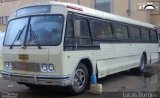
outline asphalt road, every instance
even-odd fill
[[[99,80],[99,84],[100,82],[103,86],[103,93],[100,95],[94,95],[89,92],[89,90],[88,90],[83,94],[76,96],[71,96],[67,93],[67,89],[66,88],[58,87],[46,87],[40,88],[36,90],[32,90],[22,85],[17,84],[17,83],[4,80],[1,77],[0,80],[0,92],[4,94],[3,95],[7,93],[8,95],[12,95],[14,94],[18,97],[13,97],[16,98],[114,98],[109,95],[113,95],[124,94],[121,92],[137,92],[141,91],[141,92],[148,89],[146,85],[148,85],[148,82],[146,82],[150,79],[145,78],[142,76],[132,73],[128,72],[130,71],[127,71],[123,72],[108,76],[104,78]],[[158,66],[159,70],[160,68],[160,64],[155,64],[151,66]],[[3,97],[5,96],[0,95],[0,98],[5,98],[7,97]],[[116,96],[115,98],[121,98],[117,96]],[[120,92],[121,93],[116,93],[118,92]],[[114,91],[115,93],[113,93]]]

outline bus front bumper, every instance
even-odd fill
[[[68,86],[72,84],[72,80],[71,76],[50,76],[34,75],[24,75],[15,73],[3,72],[1,73],[3,78],[6,80],[15,81],[22,84],[27,84],[25,83],[40,85],[46,85],[61,86]]]

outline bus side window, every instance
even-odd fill
[[[127,26],[118,24],[114,24],[113,26],[116,34],[116,37],[119,39],[128,39],[128,33]]]
[[[66,25],[66,33],[65,37],[73,37],[74,36],[73,25],[73,20],[71,16],[68,16],[67,22]]]
[[[74,23],[74,33],[75,37],[80,37],[81,35],[81,22],[79,20],[75,20]]]
[[[156,31],[154,30],[150,30],[151,41],[158,41],[158,36]]]
[[[110,24],[106,22],[96,21],[95,23],[94,21],[95,34],[97,39],[103,40],[110,39],[113,37],[112,29]]]
[[[74,34],[77,39],[77,44],[78,46],[82,46],[91,45],[92,44],[91,39],[89,28],[89,24],[87,20],[85,19],[78,19],[74,20]]]
[[[109,39],[113,38],[113,36],[112,29],[110,24],[105,22],[104,24],[103,22],[103,34],[105,37],[105,38]]]
[[[141,31],[141,36],[143,41],[148,41],[149,39],[149,30],[145,29],[147,28],[142,28]]]
[[[140,40],[140,31],[138,27],[133,26],[129,26],[130,38],[133,40]]]
[[[74,47],[75,44],[75,41],[74,41],[73,19],[72,19],[72,16],[68,15],[67,22],[66,24],[65,42],[64,43],[65,43],[65,46],[69,46],[67,48],[70,48],[70,50],[72,50],[72,48]],[[70,46],[70,47],[69,47]],[[66,47],[65,48],[66,48]]]
[[[104,36],[102,36],[103,34],[103,25],[101,24],[104,24],[100,21],[95,21],[94,24],[95,34],[97,39],[104,39]]]

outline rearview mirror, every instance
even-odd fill
[[[74,23],[74,31],[75,37],[79,37],[80,35],[80,25],[81,25],[79,20],[75,20]]]

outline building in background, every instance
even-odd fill
[[[107,12],[111,13],[112,11],[112,6],[113,2],[112,1],[114,0],[95,0],[95,9],[96,9]]]
[[[151,23],[157,25],[159,28],[160,26],[160,0],[151,0],[149,1],[153,2],[154,5],[157,9],[156,10],[151,12]]]
[[[65,2],[72,3],[80,4],[81,5],[95,9],[96,9],[111,13],[126,17],[134,19],[145,22],[148,22],[154,24],[158,26],[160,26],[160,14],[159,16],[160,11],[156,13],[152,13],[147,11],[140,11],[138,10],[139,6],[140,3],[144,3],[144,4],[151,1],[151,0],[4,0],[0,0],[0,31],[5,31],[8,18],[9,14],[14,10],[22,6],[31,4],[35,3],[35,5],[38,1],[38,3],[42,2],[53,1]],[[159,2],[160,0],[152,0],[152,3],[153,1],[159,4]]]

